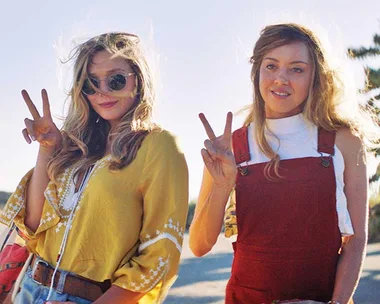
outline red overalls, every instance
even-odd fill
[[[241,167],[236,179],[236,212],[238,228],[237,241],[234,245],[234,257],[231,276],[226,289],[226,304],[250,303],[270,303],[274,300],[307,299],[328,302],[332,296],[341,240],[336,208],[336,185],[333,161],[335,134],[319,128],[318,135],[318,151],[330,154],[326,157],[310,157],[281,160],[279,173],[283,177],[272,182],[264,176],[265,162]],[[236,162],[241,163],[250,160],[247,133],[247,128],[243,127],[233,133],[233,145]]]

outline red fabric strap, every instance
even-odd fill
[[[232,139],[234,154],[236,163],[238,164],[244,162],[246,162],[250,160],[250,156],[248,142],[248,130],[247,126],[244,126],[240,128],[233,132]]]
[[[334,145],[335,143],[335,138],[336,132],[334,131],[328,131],[320,127],[318,129],[318,152],[326,153],[332,155],[336,154],[335,153]]]

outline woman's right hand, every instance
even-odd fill
[[[22,90],[22,96],[33,118],[33,120],[26,118],[24,120],[26,128],[22,129],[22,133],[25,139],[29,144],[33,141],[37,141],[40,143],[40,147],[48,151],[54,151],[61,146],[62,139],[62,135],[60,131],[54,123],[51,116],[50,107],[47,91],[44,88],[41,92],[43,107],[43,116],[41,117],[37,109],[26,90]]]
[[[212,177],[215,184],[219,186],[232,188],[235,184],[237,168],[234,156],[232,152],[232,114],[230,111],[227,115],[224,132],[220,137],[216,137],[214,132],[208,121],[203,113],[198,114],[206,131],[208,138],[204,143],[205,147],[201,152],[206,168]]]

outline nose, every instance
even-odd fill
[[[288,85],[289,83],[288,75],[287,74],[287,70],[285,69],[279,69],[275,79],[276,84],[283,84]]]
[[[99,81],[99,85],[98,89],[102,92],[99,93],[99,95],[102,95],[102,93],[106,93],[110,92],[110,90],[108,86],[107,81],[104,79],[100,80]]]

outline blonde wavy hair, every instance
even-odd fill
[[[353,134],[361,138],[367,147],[372,147],[378,145],[379,135],[373,119],[369,109],[365,111],[359,105],[351,111],[341,111],[340,108],[344,102],[344,86],[337,72],[330,67],[327,61],[325,53],[318,38],[312,31],[298,24],[290,23],[288,24],[279,24],[267,26],[262,30],[259,38],[254,46],[253,55],[249,60],[252,64],[251,75],[251,80],[253,84],[253,103],[249,108],[249,113],[245,120],[244,125],[248,125],[253,122],[256,127],[256,131],[255,136],[260,149],[271,161],[265,166],[265,173],[268,179],[272,179],[271,169],[273,168],[276,177],[280,177],[279,171],[280,159],[279,155],[271,148],[266,139],[264,133],[266,124],[265,103],[260,93],[259,87],[260,67],[264,57],[268,52],[276,48],[295,42],[301,42],[305,44],[308,50],[312,63],[312,78],[307,99],[304,101],[302,113],[307,120],[317,126],[329,131],[335,131],[343,127],[349,128]]]
[[[110,170],[119,170],[127,166],[134,160],[143,140],[149,132],[157,127],[151,121],[153,103],[155,99],[152,77],[147,63],[141,49],[139,37],[133,34],[118,32],[111,32],[94,37],[76,47],[72,52],[69,60],[74,60],[74,68],[73,83],[68,95],[70,103],[67,116],[62,127],[63,142],[62,147],[48,165],[48,173],[52,181],[67,168],[75,164],[79,166],[78,172],[82,172],[98,160],[105,156],[107,140],[112,136],[112,144],[110,148],[112,159],[109,165]],[[126,59],[136,77],[137,89],[134,95],[135,101],[131,109],[124,115],[120,124],[111,132],[109,123],[100,117],[91,106],[86,97],[82,92],[83,85],[88,76],[88,67],[96,53],[105,50],[116,57]]]

